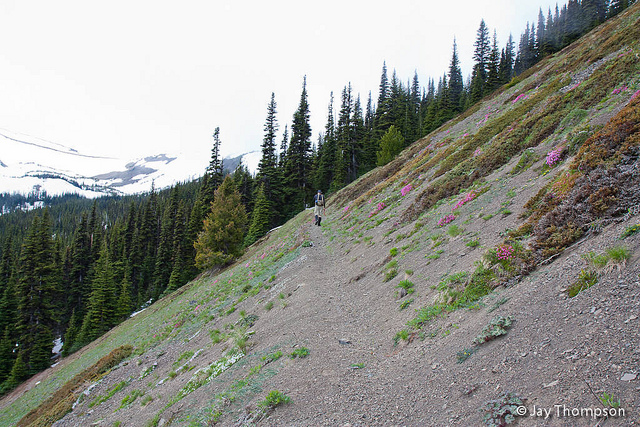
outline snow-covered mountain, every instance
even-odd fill
[[[181,153],[161,153],[135,159],[126,159],[93,155],[59,144],[39,138],[6,130],[0,128],[0,193],[13,193],[28,194],[35,190],[52,195],[75,193],[87,197],[133,194],[149,191],[153,183],[157,189],[167,187],[177,182],[186,181],[197,178],[203,174],[208,163],[209,158]],[[237,157],[254,173],[259,159],[259,152],[252,152]]]

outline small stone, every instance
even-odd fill
[[[350,340],[345,338],[342,338],[338,340],[340,345],[346,345],[351,344],[351,342]]]
[[[637,374],[633,373],[626,373],[621,377],[621,381],[632,381],[636,379],[637,378]]]
[[[637,319],[637,316],[636,315],[632,315],[624,322],[625,324],[629,323],[629,322]]]
[[[549,388],[555,386],[559,383],[559,380],[555,380],[548,384],[543,384],[543,388]]]

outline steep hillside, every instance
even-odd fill
[[[543,62],[465,114],[407,148],[396,161],[372,171],[332,197],[321,227],[312,224],[310,211],[304,212],[251,247],[242,259],[228,269],[203,276],[131,318],[89,346],[27,382],[0,402],[0,424],[5,425],[54,425],[287,425],[509,425],[638,425],[640,421],[640,165],[640,3]]]

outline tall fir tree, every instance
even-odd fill
[[[272,206],[265,193],[264,184],[263,182],[258,189],[255,199],[255,206],[252,214],[251,223],[244,241],[246,246],[248,246],[252,244],[267,233],[270,229],[271,225],[272,210]]]
[[[334,100],[333,92],[330,93],[330,101],[328,107],[327,120],[322,144],[318,149],[317,165],[314,171],[314,188],[328,190],[333,179],[334,173],[334,168],[336,156],[336,130],[335,125],[334,110],[333,106]]]
[[[61,281],[59,266],[55,266],[54,246],[51,229],[52,225],[50,218],[49,211],[45,210],[41,218],[36,215],[22,248],[17,295],[18,299],[16,331],[18,335],[18,348],[21,356],[15,363],[25,363],[27,375],[32,375],[48,367],[50,363],[51,351],[53,347],[54,331],[57,321],[53,303]]]
[[[74,344],[76,347],[85,345],[99,337],[116,325],[118,314],[116,304],[116,285],[114,281],[111,263],[107,243],[102,246],[99,257],[96,263],[94,277],[91,284],[91,293],[87,313],[84,318],[78,335]]]
[[[291,139],[288,146],[284,168],[285,186],[287,192],[284,205],[288,208],[287,217],[291,217],[298,212],[305,208],[312,191],[310,184],[311,174],[311,134],[310,117],[305,75],[303,82],[303,87],[298,108],[294,114],[291,132]]]
[[[455,113],[460,112],[462,108],[461,102],[461,98],[463,90],[463,79],[457,51],[457,44],[454,37],[453,46],[453,51],[449,69],[449,89],[448,93],[449,99],[449,104]]]
[[[264,127],[264,136],[262,146],[262,156],[258,165],[258,169],[256,177],[256,187],[259,189],[262,185],[265,198],[277,206],[282,205],[282,185],[278,168],[278,159],[276,149],[276,134],[278,130],[275,94],[272,92],[270,101],[267,108],[267,116]],[[272,220],[275,216],[272,214],[269,221],[271,225]]]

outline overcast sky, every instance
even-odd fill
[[[278,0],[213,1],[115,0],[100,2],[81,0],[1,0],[0,5],[0,128],[25,133],[78,149],[89,154],[103,154],[126,158],[166,152],[182,152],[208,160],[214,127],[220,127],[223,156],[260,149],[270,92],[275,92],[281,134],[299,104],[303,75],[307,77],[314,143],[325,125],[330,92],[335,93],[337,111],[341,89],[350,82],[365,104],[370,90],[376,101],[383,61],[404,83],[417,72],[422,87],[430,76],[437,81],[448,69],[453,41],[456,37],[464,78],[471,74],[473,45],[480,20],[484,19],[492,35],[495,28],[502,49],[510,32],[517,43],[527,21],[537,21],[539,7],[545,12],[557,2],[544,0],[371,1],[327,0],[313,2]]]

